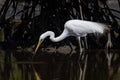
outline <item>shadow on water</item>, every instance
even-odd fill
[[[98,50],[88,51],[84,52],[82,56],[80,58],[79,55],[75,53],[71,55],[70,54],[54,53],[40,52],[39,54],[33,55],[32,53],[23,51],[15,51],[5,50],[7,51],[0,50],[0,80],[120,80],[120,51],[118,50],[109,50],[111,51],[103,50]]]

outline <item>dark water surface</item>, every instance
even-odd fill
[[[0,50],[0,80],[120,80],[120,51],[118,50],[108,50],[110,51],[104,50],[97,50],[85,51],[82,56],[79,56],[79,53],[76,52],[72,54],[72,53],[67,54],[56,52],[58,53],[52,52],[39,52],[38,54],[34,55],[30,52],[24,51],[18,50],[20,51],[14,50],[15,51],[7,50]]]

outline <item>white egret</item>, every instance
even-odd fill
[[[54,42],[58,42],[66,38],[67,37],[71,36],[80,37],[85,37],[87,34],[92,33],[98,33],[102,34],[107,31],[109,31],[109,29],[106,25],[99,23],[90,21],[80,20],[74,19],[76,20],[68,20],[64,25],[64,29],[61,35],[55,38],[55,36],[54,32],[50,31],[48,31],[44,33],[41,35],[40,36],[39,41],[35,50],[35,54],[36,53],[39,47],[44,40],[45,38],[49,36],[50,40]],[[111,41],[109,37],[108,40],[109,38],[108,42],[107,47],[108,45]],[[81,47],[81,42],[80,45]]]

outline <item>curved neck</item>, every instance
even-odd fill
[[[68,36],[68,31],[66,30],[64,30],[60,36],[56,37],[55,36],[54,32],[50,31],[48,31],[45,33],[43,33],[47,36],[45,37],[50,36],[50,40],[54,42],[58,42],[64,39]]]

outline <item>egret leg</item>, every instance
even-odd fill
[[[82,54],[83,50],[81,43],[81,37],[78,37],[78,39],[80,50],[80,56]]]
[[[109,32],[108,35],[108,40],[106,46],[107,49],[112,47],[113,45],[111,40],[111,36]]]
[[[84,38],[86,39],[84,40],[86,49],[88,49],[87,39],[86,35]]]
[[[86,37],[82,37],[81,42],[81,46],[83,49],[84,51],[84,49],[88,49],[87,41],[87,37],[85,36]],[[83,46],[84,47],[82,47],[82,46]]]

